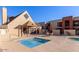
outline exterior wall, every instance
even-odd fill
[[[22,25],[28,21],[30,19],[26,19],[24,16],[24,14],[20,16],[19,16],[12,21],[12,22],[8,24],[8,28],[14,28],[18,26],[18,25]]]
[[[25,12],[15,18],[13,21],[10,22],[8,25],[8,30],[10,35],[19,36],[20,35],[21,36],[22,35],[22,31],[24,30],[21,28],[22,30],[19,29],[15,29],[18,28],[21,25],[22,27],[33,26],[33,27],[37,25],[32,20],[29,14],[27,12]],[[20,34],[21,34],[21,35]]]
[[[8,28],[14,28],[20,25],[23,25],[27,23],[27,27],[28,25],[31,26],[36,26],[36,25],[33,21],[29,14],[26,12],[23,13],[15,18],[15,19],[8,24]],[[29,23],[26,22],[30,21],[29,22]]]
[[[11,40],[7,29],[0,29],[0,41],[4,41]]]
[[[14,36],[18,36],[18,29],[8,29],[8,31],[9,35]]]
[[[57,25],[57,22],[53,22],[51,23],[52,29],[56,29]]]
[[[52,28],[54,31],[57,27],[57,22],[61,21],[61,19],[53,21],[50,22],[50,23],[52,27]]]
[[[79,15],[78,17],[74,17],[74,20],[79,20]]]
[[[76,35],[75,32],[75,30],[64,30],[64,34],[67,35]]]
[[[73,28],[73,22],[74,20],[73,16],[66,16],[68,17],[63,17],[61,23],[62,21],[62,25],[61,29],[64,30],[64,35],[76,35],[74,28],[73,30],[74,26]],[[69,21],[69,26],[65,26],[65,21]]]
[[[7,8],[2,8],[2,24],[6,24],[7,22]]]
[[[68,17],[63,17],[62,20],[62,28],[65,29],[66,27],[70,29],[73,29],[73,16],[66,16]],[[69,27],[65,26],[65,21],[69,21],[69,26],[67,26]]]
[[[53,35],[60,35],[60,30],[53,30]]]
[[[75,30],[64,30],[64,35],[72,35],[70,36],[76,35],[75,32]],[[53,30],[53,34],[56,35],[60,35],[60,30]]]
[[[0,29],[0,35],[6,35],[7,33],[7,29]]]

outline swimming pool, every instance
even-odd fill
[[[79,38],[69,38],[76,41],[79,41]]]
[[[31,38],[29,39],[25,39],[20,41],[21,44],[27,47],[32,48],[45,43],[51,40],[47,40],[40,38]]]

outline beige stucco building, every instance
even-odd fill
[[[69,16],[65,16],[67,17],[63,17],[63,18],[58,20],[52,21],[50,23],[52,27],[53,34],[58,35],[69,35],[67,36],[71,35],[69,36],[79,35],[79,16],[77,17]]]
[[[3,32],[5,34],[9,33],[7,34],[14,36],[12,35],[17,36],[21,36],[25,34],[25,33],[30,34],[32,30],[33,29],[37,27],[36,23],[33,21],[31,17],[27,11],[25,11],[14,17],[15,16],[9,17],[9,21],[8,22],[7,13],[7,8],[3,7],[5,8],[2,8],[2,25],[0,27],[0,34],[1,36]]]

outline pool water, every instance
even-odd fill
[[[69,38],[73,40],[79,41],[79,38]]]
[[[31,38],[29,39],[25,39],[20,41],[21,44],[27,47],[32,48],[45,43],[51,40],[47,40],[40,38]]]

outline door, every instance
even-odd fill
[[[64,30],[62,29],[60,29],[60,35],[63,35],[64,34]]]
[[[79,29],[76,29],[76,35],[79,35]]]

